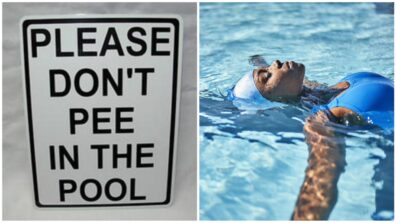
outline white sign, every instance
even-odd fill
[[[22,22],[23,42],[24,78],[26,93],[26,104],[36,206],[43,207],[117,206],[136,205],[165,205],[170,203],[174,174],[179,101],[182,42],[182,29],[181,18],[173,16],[127,17],[123,16],[111,17],[91,16],[93,17],[53,18],[27,18]]]

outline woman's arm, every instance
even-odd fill
[[[316,115],[309,117],[306,121],[304,128],[307,143],[309,147],[309,151],[308,166],[306,170],[305,178],[298,197],[292,218],[294,220],[324,220],[328,218],[337,200],[337,184],[339,177],[344,170],[346,164],[345,159],[344,141],[337,137],[332,127],[328,125],[331,121],[325,112],[319,111]]]

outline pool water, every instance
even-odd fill
[[[231,88],[242,75],[253,68],[248,61],[251,55],[261,55],[270,63],[274,60],[292,60],[306,64],[306,78],[328,84],[334,84],[347,74],[360,71],[372,71],[393,79],[394,73],[394,49],[393,4],[355,3],[344,4],[304,3],[200,3],[200,10],[200,220],[246,220],[286,220],[290,219],[304,176],[308,155],[308,148],[304,140],[303,127],[305,118],[310,114],[309,109],[299,106],[289,105],[273,109],[252,111],[239,108],[226,99],[227,90]],[[394,177],[394,150],[393,131],[369,130],[341,127],[336,130],[345,141],[347,166],[338,183],[338,200],[330,216],[329,220],[376,220],[393,218]]]

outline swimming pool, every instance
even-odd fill
[[[308,151],[302,131],[305,118],[310,114],[309,110],[298,106],[288,106],[269,110],[249,111],[236,108],[225,96],[227,91],[241,76],[253,67],[248,62],[249,57],[257,54],[262,55],[269,63],[276,59],[285,60],[294,60],[305,64],[307,78],[332,85],[349,73],[360,71],[373,71],[393,79],[394,73],[393,23],[394,15],[389,13],[390,5],[377,5],[370,3],[331,4],[315,3],[201,3],[200,9],[200,219],[205,220],[251,219],[264,220],[286,220],[290,219],[304,176],[308,155]],[[330,216],[330,220],[354,220],[393,219],[394,175],[393,132],[385,134],[380,131],[354,130],[347,131],[343,130],[346,146],[346,156],[347,166],[338,183],[338,200]]]

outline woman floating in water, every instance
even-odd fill
[[[292,102],[300,99],[317,105],[312,107],[312,115],[305,120],[304,131],[309,150],[308,166],[305,173],[305,178],[300,190],[292,217],[295,220],[323,220],[328,218],[337,200],[337,182],[346,165],[344,144],[344,140],[334,140],[336,135],[331,123],[339,123],[349,125],[374,125],[386,130],[393,131],[394,97],[394,88],[393,81],[378,74],[366,72],[350,74],[333,86],[328,87],[315,82],[304,80],[305,68],[303,64],[288,61],[283,63],[277,60],[269,66],[256,69],[242,77],[229,92],[228,98],[232,100],[242,99],[268,108],[271,103]]]

